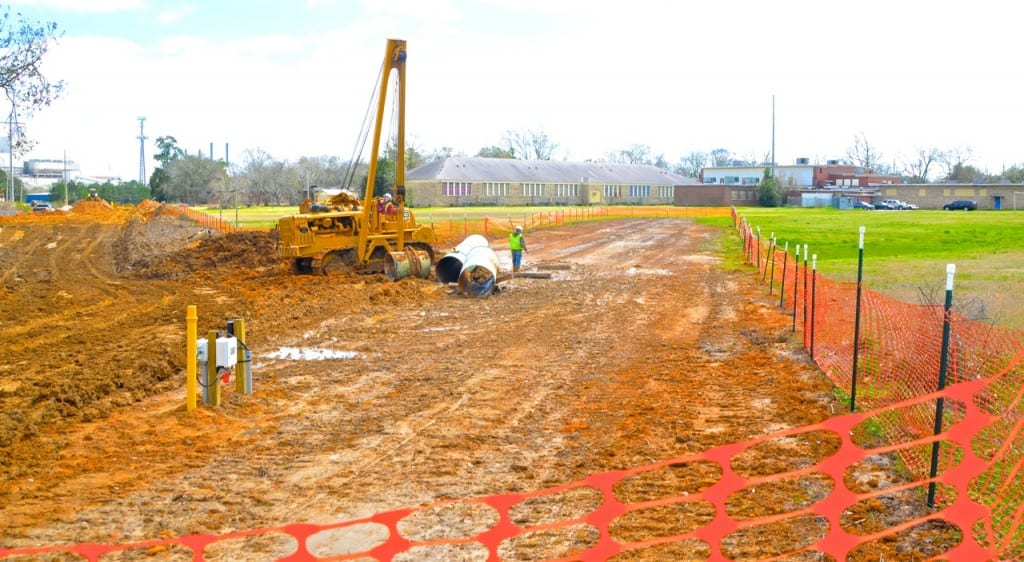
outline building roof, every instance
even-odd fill
[[[406,181],[478,181],[568,183],[671,185],[698,185],[699,181],[649,165],[615,164],[604,163],[471,157],[453,157],[431,162],[406,173]]]

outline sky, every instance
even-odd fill
[[[291,163],[304,156],[352,156],[390,37],[408,41],[406,142],[425,154],[445,147],[467,155],[502,143],[507,131],[541,131],[556,145],[554,158],[578,161],[600,158],[635,145],[645,145],[672,164],[691,152],[725,148],[741,159],[760,160],[772,152],[780,165],[805,156],[816,162],[844,158],[860,136],[897,167],[924,149],[969,151],[971,164],[993,173],[1024,162],[1019,136],[1024,129],[1024,79],[1017,21],[1000,2],[789,1],[719,0],[715,2],[556,0],[18,0],[2,3],[33,22],[56,22],[61,35],[43,60],[42,71],[50,80],[64,80],[66,91],[56,102],[29,115],[18,111],[25,133],[38,144],[25,158],[67,159],[77,162],[83,174],[139,179],[139,117],[145,117],[145,177],[155,168],[156,137],[172,136],[187,153],[226,157],[235,166],[257,151]]]

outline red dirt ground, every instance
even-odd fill
[[[147,203],[135,208],[100,208],[0,219],[0,548],[91,542],[107,543],[275,526],[295,522],[331,522],[454,498],[539,489],[823,420],[834,406],[830,383],[806,357],[790,330],[790,319],[769,302],[754,274],[721,270],[722,232],[681,219],[623,220],[529,232],[525,267],[559,263],[551,279],[513,279],[488,299],[462,298],[432,280],[387,281],[383,276],[296,276],[274,252],[268,233],[244,232],[225,236],[198,227],[165,207]],[[185,310],[197,304],[200,334],[244,317],[254,358],[254,395],[242,397],[228,387],[222,408],[184,409]],[[798,459],[821,459],[835,450],[835,439],[811,439],[788,452],[769,447],[748,452],[735,466],[742,476],[774,473]],[[739,537],[722,547],[729,557],[745,561],[788,550],[821,532],[810,520],[762,537]],[[811,479],[732,501],[729,513],[737,518],[763,515],[803,494],[817,500],[825,488]],[[913,560],[933,556],[949,546],[946,537],[922,542],[924,531],[862,550],[854,560]],[[851,521],[851,532],[872,532],[864,526],[909,514],[905,505],[876,502]],[[258,560],[289,554],[280,544],[248,545],[209,559]],[[517,545],[505,553],[511,560],[567,556],[564,545]],[[355,356],[300,361],[280,352],[288,347],[349,352]],[[623,538],[665,526],[675,513],[618,528]],[[648,553],[647,559],[704,559],[700,548]],[[494,244],[506,271],[511,263],[499,241]],[[169,551],[157,559],[192,559]]]

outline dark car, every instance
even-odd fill
[[[968,211],[977,209],[977,202],[973,200],[955,200],[943,206],[943,210],[966,210]]]
[[[874,204],[874,208],[877,210],[898,210],[901,208],[898,206],[893,204],[887,200],[885,200]]]
[[[859,200],[853,203],[853,208],[856,209],[874,210],[876,208],[872,204],[866,203]]]

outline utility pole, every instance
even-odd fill
[[[137,118],[139,122],[140,130],[139,136],[137,137],[140,142],[139,163],[139,184],[146,185],[145,151],[145,141],[147,138],[144,134],[144,122],[147,117],[141,116]]]

